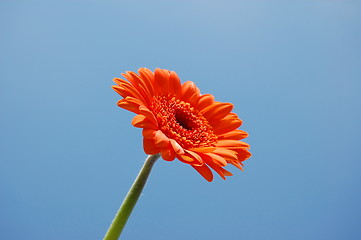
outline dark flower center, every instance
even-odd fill
[[[193,123],[189,117],[189,113],[182,111],[180,110],[182,109],[176,109],[174,114],[176,122],[185,129],[188,130],[192,130],[194,124],[191,123]]]

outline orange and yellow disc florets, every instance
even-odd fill
[[[168,96],[157,96],[153,98],[151,108],[158,122],[160,130],[168,137],[175,140],[180,146],[186,149],[191,148],[214,147],[217,140],[217,136],[213,132],[212,128],[206,119],[188,103],[186,103],[169,94]]]

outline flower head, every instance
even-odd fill
[[[237,130],[243,123],[236,114],[231,112],[234,104],[217,102],[211,94],[202,94],[193,82],[189,81],[182,84],[176,72],[162,69],[157,69],[153,72],[145,68],[139,68],[138,73],[130,72],[122,74],[128,81],[117,78],[112,80],[117,84],[112,88],[124,98],[116,104],[120,107],[138,114],[132,119],[132,125],[143,129],[143,147],[146,154],[161,154],[164,160],[171,161],[176,158],[185,163],[190,165],[196,170],[208,181],[214,180],[211,168],[223,178],[233,174],[223,168],[228,164],[232,164],[242,170],[242,162],[251,156],[248,143],[238,141],[249,136],[245,131]]]

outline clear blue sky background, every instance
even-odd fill
[[[235,103],[235,111],[244,122],[243,129],[251,134],[247,141],[251,144],[253,157],[246,162],[245,172],[229,167],[235,175],[224,181],[218,177],[209,184],[190,167],[177,161],[169,162],[161,160],[157,162],[144,192],[124,231],[123,239],[135,240],[234,239],[253,240],[276,239],[329,239],[361,240],[361,126],[361,1],[336,0],[272,1],[215,1],[197,0],[175,1],[31,1],[1,0],[0,5],[0,196],[0,239],[77,240],[101,239],[142,164],[145,157],[141,144],[141,131],[130,125],[133,114],[117,107],[116,102],[121,98],[110,88],[112,79],[127,70],[136,71],[139,67],[164,68],[176,71],[183,81],[193,80],[204,93],[213,93],[217,100]]]

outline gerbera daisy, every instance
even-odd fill
[[[177,158],[182,162],[190,165],[196,170],[208,181],[214,180],[211,168],[223,178],[233,174],[223,168],[229,163],[242,170],[242,162],[251,156],[248,143],[238,141],[248,136],[247,132],[237,129],[243,124],[236,114],[231,112],[234,104],[217,102],[211,94],[202,94],[193,82],[189,81],[182,84],[176,72],[157,68],[154,73],[146,68],[139,68],[139,74],[130,71],[122,74],[128,81],[118,78],[112,79],[117,85],[112,88],[124,98],[116,104],[120,107],[138,114],[132,119],[132,125],[143,129],[143,147],[146,154],[152,155],[160,153],[164,160],[171,161]]]

